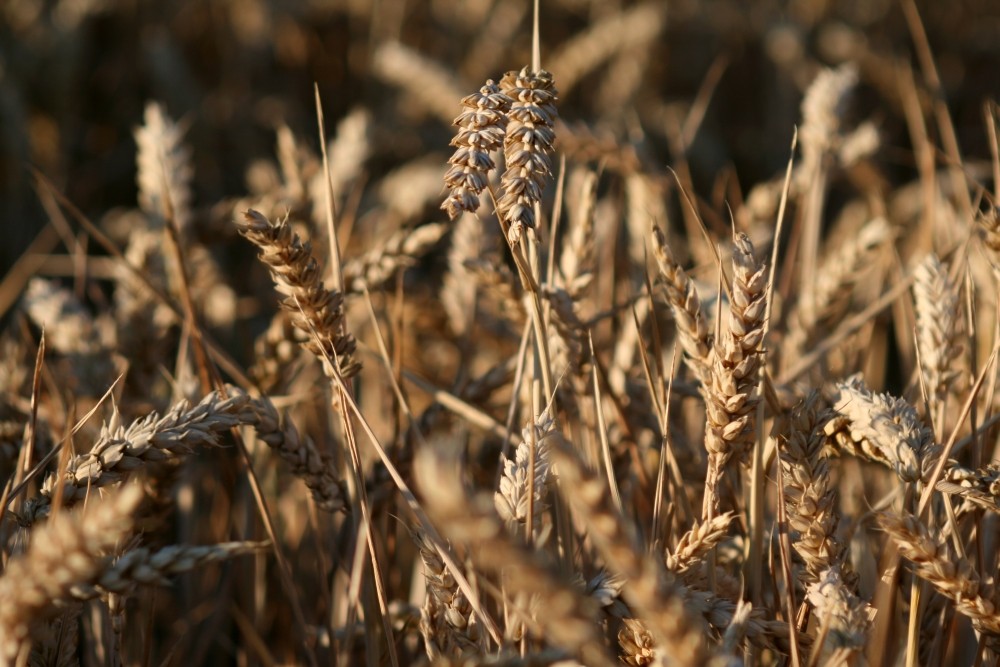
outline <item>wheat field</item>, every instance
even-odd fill
[[[1000,108],[996,103],[1000,12],[987,2],[689,2],[275,0],[161,3],[8,0],[0,10],[0,205],[9,232],[0,287],[0,665],[712,665],[990,665],[1000,661],[998,375],[1000,339]]]

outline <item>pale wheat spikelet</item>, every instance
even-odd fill
[[[959,496],[969,503],[996,513],[1000,513],[1000,464],[993,462],[980,469],[971,469],[949,462],[953,464],[945,470],[943,478],[936,484],[936,489],[941,492]]]
[[[728,329],[714,345],[711,383],[706,392],[706,421],[705,444],[708,454],[708,471],[706,481],[705,507],[718,504],[717,488],[724,468],[731,457],[742,459],[755,437],[755,416],[758,397],[754,395],[758,381],[758,373],[763,354],[760,347],[763,342],[767,276],[764,265],[756,262],[753,246],[748,237],[741,233],[734,240],[733,265],[733,280]]]
[[[508,227],[508,239],[512,245],[518,243],[525,229],[534,229],[536,225],[534,206],[540,202],[545,182],[551,171],[549,155],[552,151],[555,138],[553,125],[557,117],[555,102],[558,94],[551,74],[544,70],[533,72],[526,66],[519,72],[507,72],[500,83],[500,89],[513,101],[507,115],[508,123],[504,139],[505,171],[501,180],[502,195],[497,203],[498,213]]]
[[[115,376],[115,370],[110,352],[117,347],[114,332],[114,324],[108,317],[93,317],[73,293],[51,281],[36,277],[30,280],[22,300],[22,307],[30,319],[40,328],[44,329],[47,348],[64,358],[57,361],[57,369],[65,373],[72,389],[78,395],[100,395]]]
[[[112,593],[126,596],[139,585],[170,585],[170,577],[199,568],[211,563],[221,562],[243,555],[257,553],[269,548],[268,542],[229,542],[211,545],[198,546],[192,545],[172,545],[154,551],[147,547],[141,547],[129,550],[117,558],[106,558],[103,566],[95,577],[72,588],[71,596],[83,600],[96,598]]]
[[[727,512],[700,523],[695,519],[692,526],[678,541],[676,547],[665,552],[665,563],[668,570],[681,574],[687,570],[700,564],[705,556],[726,537],[730,525],[735,517],[734,512]]]
[[[378,46],[372,58],[372,70],[376,76],[382,80],[405,90],[419,106],[430,112],[442,122],[450,124],[454,115],[453,100],[462,98],[463,93],[454,76],[448,69],[412,48],[395,41],[388,41]]]
[[[942,264],[934,254],[929,254],[914,271],[915,281],[913,287],[917,329],[917,341],[920,351],[920,361],[931,405],[937,406],[944,402],[960,372],[955,366],[955,361],[962,353],[962,344],[959,337],[962,320],[958,289],[948,274],[947,266]]]
[[[840,519],[828,464],[823,451],[827,439],[823,428],[828,417],[818,393],[812,391],[792,412],[779,447],[787,518],[793,534],[792,546],[805,564],[807,570],[798,577],[805,585],[818,581],[822,572],[843,562],[845,557],[844,547],[836,534]]]
[[[804,286],[800,297],[789,319],[788,350],[783,356],[788,360],[796,358],[809,344],[830,331],[840,322],[848,311],[854,287],[867,273],[877,252],[891,237],[891,228],[885,218],[875,218],[861,229],[859,233],[848,239],[823,261],[813,286]]]
[[[992,587],[981,581],[975,567],[965,558],[953,553],[942,543],[933,538],[924,524],[912,515],[901,516],[882,514],[879,518],[882,527],[898,547],[902,555],[913,563],[915,574],[931,584],[942,595],[953,601],[957,611],[970,619],[975,629],[990,636],[994,644],[1000,637],[1000,615],[994,602],[995,595]]]
[[[868,604],[854,594],[846,582],[839,566],[834,566],[819,573],[807,590],[806,598],[814,609],[819,623],[828,629],[823,648],[826,658],[822,664],[843,664],[847,657],[865,647],[868,639],[867,635],[870,623],[870,609]]]
[[[752,617],[753,607],[751,603],[741,599],[737,603],[730,625],[725,629],[720,646],[719,654],[710,662],[710,667],[739,667],[745,664],[739,653],[747,632]]]
[[[480,655],[484,651],[485,637],[468,600],[461,591],[437,551],[424,534],[419,532],[413,535],[419,549],[427,589],[424,604],[421,609],[420,628],[429,660],[450,659]]]
[[[503,574],[504,588],[511,596],[517,617],[530,621],[528,628],[537,627],[541,633],[538,638],[580,657],[584,664],[606,665],[612,661],[598,635],[596,618],[598,612],[594,600],[584,595],[544,559],[545,552],[529,548],[517,537],[510,534],[498,517],[492,499],[484,493],[469,496],[460,482],[456,466],[446,464],[446,453],[425,449],[418,452],[415,463],[415,478],[422,482],[421,489],[428,512],[444,535],[455,543],[467,545],[473,562],[483,571]],[[532,599],[538,614],[534,616],[530,607],[521,601]]]
[[[625,581],[623,577],[602,569],[587,582],[585,588],[587,594],[596,600],[605,613],[612,617],[623,618],[628,614],[628,608],[620,598]]]
[[[444,223],[429,223],[415,228],[398,230],[381,244],[359,257],[355,257],[345,263],[343,268],[344,284],[347,290],[353,292],[360,292],[365,288],[372,290],[382,288],[399,272],[414,265],[438,243],[448,230],[449,226]]]
[[[721,632],[729,628],[734,621],[739,606],[737,602],[706,591],[683,585],[677,585],[677,591],[690,613],[700,615],[714,629]],[[748,641],[756,647],[775,651],[786,655],[790,652],[788,625],[786,621],[774,619],[774,612],[761,608],[755,608],[750,611],[745,627],[745,634]],[[807,640],[802,636],[798,638],[800,648],[806,648]]]
[[[624,12],[609,12],[608,17],[565,43],[551,59],[551,69],[559,78],[562,86],[566,92],[573,88],[581,79],[617,53],[637,45],[645,44],[656,38],[665,25],[666,9],[660,2],[647,2],[636,6]]]
[[[451,193],[441,206],[453,221],[464,211],[474,213],[479,209],[481,192],[488,186],[489,174],[496,166],[491,154],[502,148],[507,124],[507,113],[513,101],[490,79],[479,91],[462,99],[463,111],[453,123],[460,128],[450,144],[457,149],[449,160],[450,167],[443,178]]]
[[[934,454],[937,449],[931,432],[920,421],[915,409],[903,399],[884,394],[873,395],[858,376],[837,384],[837,393],[833,400],[834,408],[844,419],[834,419],[825,426],[827,435],[835,435],[838,445],[851,453],[883,464],[893,469],[903,482],[914,483],[929,475],[934,465]]]
[[[640,546],[631,523],[612,507],[606,483],[584,467],[578,455],[564,442],[554,442],[550,453],[559,481],[558,486],[560,493],[575,510],[577,515],[587,528],[589,537],[609,568],[626,580],[622,595],[637,613],[653,637],[658,651],[671,655],[679,665],[701,665],[710,656],[704,641],[704,624],[690,613],[680,592],[681,588],[658,562]]]
[[[622,626],[617,635],[619,646],[622,652],[621,659],[625,664],[640,666],[658,664],[658,651],[653,637],[641,620],[634,618],[627,618],[622,621]]]
[[[135,129],[134,134],[138,148],[137,159],[137,177],[139,205],[156,226],[162,227],[168,203],[178,229],[183,233],[189,228],[191,217],[191,182],[193,175],[190,150],[183,142],[184,129],[174,122],[157,102],[149,102],[145,108],[143,125]]]
[[[73,586],[91,582],[105,564],[104,556],[131,531],[135,512],[143,496],[140,487],[130,485],[107,499],[94,498],[85,511],[60,513],[31,533],[31,541],[25,553],[10,560],[0,582],[0,664],[11,665],[32,640],[33,625],[49,616],[59,603],[70,599]]]
[[[825,156],[836,148],[841,134],[841,123],[848,95],[857,84],[858,76],[855,67],[848,63],[836,69],[823,69],[812,82],[806,92],[801,105],[802,125],[799,134],[803,159],[798,174],[804,178],[810,178]],[[807,185],[808,181],[798,183],[801,187]]]
[[[538,530],[541,525],[541,518],[548,505],[546,500],[548,495],[547,486],[550,468],[549,455],[549,440],[557,435],[555,422],[546,410],[540,415],[535,423],[523,429],[521,442],[516,448],[513,458],[506,458],[503,462],[503,472],[499,481],[499,490],[495,493],[494,502],[497,512],[512,534],[524,534],[523,527],[527,521],[529,504],[528,481],[531,443],[534,439],[535,452],[532,508],[534,529]]]
[[[28,524],[48,513],[56,485],[61,481],[63,502],[68,505],[81,501],[101,487],[125,481],[139,469],[147,465],[173,460],[196,449],[218,445],[220,435],[233,427],[255,423],[257,419],[250,396],[231,387],[227,398],[216,392],[209,394],[197,405],[192,408],[186,400],[179,401],[162,417],[154,412],[126,426],[120,424],[120,415],[116,411],[109,422],[103,423],[99,437],[89,452],[71,457],[62,476],[52,473],[43,482],[40,496],[27,500],[21,520]]]
[[[653,252],[667,293],[667,299],[675,320],[678,338],[684,353],[684,359],[705,388],[711,385],[711,363],[712,337],[695,285],[676,261],[668,246],[663,232],[657,227],[653,227],[651,234]]]
[[[328,377],[338,373],[346,380],[360,371],[360,363],[353,358],[356,347],[356,340],[346,329],[343,307],[343,296],[339,291],[327,289],[323,284],[323,277],[319,265],[311,253],[311,244],[302,242],[286,219],[274,224],[257,211],[247,210],[242,221],[236,222],[239,233],[256,245],[260,250],[259,258],[269,269],[277,290],[286,297],[280,302],[282,308],[289,312],[296,326],[308,334],[308,340],[301,345],[320,360]]]

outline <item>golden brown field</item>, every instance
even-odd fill
[[[989,665],[1000,659],[998,376],[1000,337],[1000,6],[990,2],[598,0],[213,0],[6,0],[0,7],[0,215],[7,233],[0,260],[0,665],[793,665]]]

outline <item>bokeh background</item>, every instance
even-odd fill
[[[439,157],[442,171],[458,101],[427,83],[422,96],[395,83],[401,67],[435,65],[440,82],[461,95],[530,61],[531,11],[529,0],[174,0],[4,0],[0,5],[0,213],[4,227],[0,265],[6,271],[46,221],[28,165],[37,167],[86,213],[96,219],[113,208],[136,205],[134,132],[147,101],[158,101],[188,128],[187,142],[193,147],[195,206],[205,207],[245,192],[254,161],[274,156],[275,128],[285,122],[299,138],[318,147],[313,85],[322,93],[329,131],[354,108],[370,112],[370,148],[362,167],[369,182],[414,159]],[[540,15],[543,65],[553,70],[563,96],[559,106],[563,120],[600,146],[616,144],[651,173],[663,173],[683,149],[695,191],[722,204],[783,169],[802,93],[820,66],[857,62],[861,81],[853,113],[877,122],[883,143],[881,172],[898,184],[912,179],[915,171],[899,90],[900,63],[918,65],[904,3],[887,0],[693,1],[633,3],[608,0],[545,0]],[[963,156],[971,166],[989,156],[983,120],[983,101],[1000,92],[1000,4],[992,0],[922,1],[916,3],[939,69],[942,91],[954,119]],[[701,92],[707,107],[689,146],[681,148],[671,139]],[[592,33],[617,21],[628,22],[624,31],[609,28],[603,42]],[[362,209],[374,195],[362,187]],[[441,216],[432,205],[425,215]]]

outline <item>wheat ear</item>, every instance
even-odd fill
[[[914,272],[915,281],[913,286],[917,329],[917,341],[920,351],[920,362],[931,405],[940,410],[944,408],[943,403],[961,372],[953,366],[963,349],[959,336],[961,323],[961,309],[958,289],[948,274],[947,266],[942,264],[935,254],[930,254],[920,264]]]
[[[657,651],[670,656],[680,665],[701,665],[710,655],[704,641],[704,627],[700,620],[690,614],[679,591],[681,587],[671,579],[664,567],[642,549],[630,523],[612,506],[606,483],[584,467],[578,456],[563,439],[550,446],[550,455],[557,472],[559,491],[587,527],[588,535],[609,568],[626,579],[623,595],[628,603],[636,610],[654,638]]]
[[[763,355],[760,349],[764,333],[766,273],[764,265],[756,263],[752,241],[744,234],[738,234],[734,240],[733,265],[733,280],[728,329],[714,345],[711,382],[706,393],[706,421],[705,444],[708,454],[704,515],[712,516],[719,503],[718,488],[724,467],[733,456],[741,460],[755,438],[756,406],[759,400],[754,394],[758,383],[758,372]]]
[[[356,347],[355,338],[347,331],[343,310],[343,295],[337,290],[327,289],[323,284],[322,273],[316,260],[311,254],[311,244],[302,241],[293,231],[287,219],[272,224],[265,216],[254,210],[248,210],[244,215],[244,221],[236,221],[239,233],[256,245],[260,251],[259,259],[267,265],[278,291],[286,297],[281,302],[281,307],[289,312],[295,325],[310,335],[302,346],[319,358],[328,377],[338,372],[344,379],[352,377],[360,370],[360,363],[353,358]]]
[[[57,604],[71,598],[73,587],[93,580],[105,565],[104,556],[131,531],[135,512],[143,496],[141,489],[135,485],[126,487],[109,498],[101,500],[95,497],[86,510],[60,513],[32,532],[30,544],[26,552],[10,561],[0,581],[0,664],[11,665],[31,641],[33,625],[53,612]]]
[[[441,206],[454,221],[463,211],[475,213],[480,205],[480,195],[488,185],[490,172],[496,167],[491,154],[503,146],[507,122],[507,113],[513,101],[490,79],[479,91],[462,99],[464,109],[454,122],[460,129],[450,144],[457,148],[449,160],[450,167],[443,178],[451,193]]]
[[[192,195],[191,182],[194,173],[191,164],[191,150],[183,142],[184,130],[168,116],[161,105],[151,102],[146,105],[143,125],[135,129],[134,135],[137,146],[137,179],[139,204],[145,213],[162,228],[163,221],[168,205],[177,228],[182,232],[186,232],[190,224]]]
[[[882,513],[879,518],[881,526],[899,548],[901,554],[913,563],[915,574],[933,585],[937,591],[954,602],[957,611],[970,619],[975,629],[989,635],[991,644],[995,646],[1000,642],[1000,615],[994,602],[994,590],[981,581],[974,566],[965,558],[949,552],[945,545],[932,538],[926,526],[913,515],[900,516]]]
[[[553,126],[557,116],[555,104],[557,94],[552,75],[544,70],[533,72],[527,66],[518,72],[507,72],[500,82],[500,89],[513,101],[506,117],[508,122],[504,139],[505,170],[501,180],[502,195],[497,202],[498,213],[507,226],[508,240],[512,246],[518,244],[525,229],[534,229],[536,224],[534,206],[540,202],[545,182],[551,171],[549,155],[552,151],[555,138]]]
[[[824,424],[829,417],[818,393],[812,391],[791,413],[785,436],[780,444],[780,455],[785,502],[789,526],[797,535],[792,542],[793,547],[806,565],[806,572],[800,578],[806,585],[819,581],[821,573],[844,560],[844,548],[836,535],[840,519],[827,460],[823,453],[827,438],[823,430]]]
[[[111,593],[122,595],[129,594],[136,587],[142,585],[170,585],[169,577],[196,569],[211,563],[220,562],[242,555],[257,553],[270,548],[267,542],[229,542],[205,546],[183,545],[173,545],[154,551],[146,547],[133,549],[116,558],[108,558],[96,577],[89,581],[73,587],[71,593],[73,597],[83,600],[95,598]]]
[[[712,339],[698,293],[693,283],[673,257],[663,232],[657,227],[653,227],[651,234],[653,252],[667,293],[667,299],[675,320],[679,340],[684,353],[684,359],[704,388],[710,387],[712,370],[711,362]]]
[[[933,455],[936,450],[932,433],[920,421],[915,409],[905,400],[885,394],[876,395],[870,392],[859,377],[855,377],[838,384],[834,402],[835,410],[844,418],[831,420],[825,427],[825,433],[834,436],[839,446],[852,454],[887,465],[905,482],[914,483],[929,475],[935,462]]]

